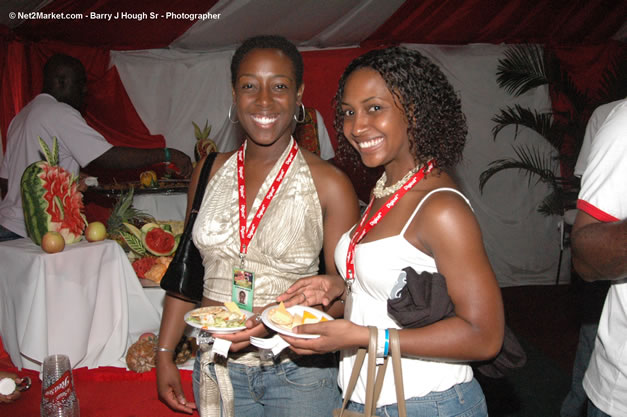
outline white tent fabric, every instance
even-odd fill
[[[526,144],[535,146],[544,151],[556,154],[546,140],[527,129],[519,129],[515,139],[514,127],[503,129],[495,142],[491,130],[495,124],[491,119],[503,108],[517,104],[540,111],[550,110],[550,101],[547,88],[539,88],[515,99],[497,86],[496,79],[497,65],[507,47],[502,45],[477,45],[444,47],[424,45],[404,45],[418,50],[439,65],[461,97],[463,110],[466,116],[469,129],[463,162],[455,169],[458,183],[471,202],[481,227],[487,252],[501,286],[545,284],[554,282],[557,273],[560,244],[560,236],[557,226],[560,219],[556,217],[547,217],[537,212],[538,205],[550,190],[542,184],[528,184],[527,178],[516,170],[503,171],[490,179],[482,194],[479,189],[479,175],[495,159],[514,157],[512,144]],[[566,252],[560,274],[565,281],[569,281],[570,269],[570,258]],[[559,164],[555,162],[554,171],[559,173]]]
[[[535,210],[549,189],[542,185],[528,185],[526,177],[515,171],[505,171],[492,177],[482,195],[478,189],[479,174],[495,159],[514,156],[512,144],[532,144],[550,153],[551,149],[545,140],[524,129],[520,130],[514,140],[514,129],[504,129],[495,142],[492,138],[492,118],[505,106],[517,104],[541,111],[551,108],[547,89],[540,88],[517,98],[510,96],[496,84],[496,67],[506,48],[502,45],[437,46],[431,45],[404,45],[419,50],[441,67],[460,95],[469,126],[469,135],[463,160],[456,172],[460,186],[470,199],[483,231],[487,251],[501,286],[546,284],[554,281],[557,268],[560,240],[557,226],[559,218],[542,216]],[[117,66],[121,78],[137,111],[152,134],[164,134],[168,145],[191,153],[195,142],[191,120],[203,125],[206,119],[214,128],[211,135],[222,152],[237,147],[237,126],[229,122],[227,116],[231,100],[229,65],[233,50],[201,53],[171,49],[112,53],[112,64]],[[561,276],[567,281],[569,274],[569,257],[565,256]]]
[[[279,33],[291,40],[301,47],[335,47],[351,45],[357,45],[371,34],[403,4],[404,0],[323,0],[278,1],[274,0],[219,0],[208,12],[220,16],[216,18],[197,21],[192,27],[170,45],[171,48],[201,51],[229,49],[233,49],[246,38],[261,33]]]

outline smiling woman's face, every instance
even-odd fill
[[[271,145],[281,138],[285,139],[291,135],[293,124],[293,117],[301,101],[304,86],[297,87],[292,61],[278,49],[254,49],[247,53],[241,62],[233,89],[233,99],[236,104],[238,119],[249,138],[256,143],[263,145]]]
[[[348,141],[360,154],[364,164],[369,167],[375,167],[385,165],[391,161],[400,158],[411,157],[410,144],[407,132],[408,124],[403,110],[397,102],[379,73],[369,68],[362,68],[355,71],[347,78],[341,103],[343,114],[343,132]]]

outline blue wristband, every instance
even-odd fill
[[[166,163],[169,163],[171,161],[171,157],[169,148],[165,147],[164,150],[164,158]]]
[[[385,342],[383,356],[386,357],[387,357],[388,353],[389,343],[389,330],[387,329],[385,329]]]

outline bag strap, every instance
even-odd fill
[[[397,400],[397,404],[399,416],[403,417],[407,416],[404,394],[404,388],[401,363],[400,342],[397,329],[389,329],[389,346],[391,354],[393,367]]]
[[[197,212],[204,196],[204,192],[213,163],[217,155],[217,152],[213,152],[208,154],[203,165],[196,187],[194,198],[191,211],[193,212],[195,211]]]
[[[344,391],[344,398],[339,417],[342,417],[353,392],[360,374],[367,351],[368,353],[368,368],[366,392],[366,404],[365,415],[368,416],[372,415],[374,410],[367,408],[370,400],[370,408],[372,408],[373,406],[374,383],[373,385],[374,373],[377,344],[377,328],[373,326],[369,326],[369,342],[368,349],[362,348],[358,349],[355,362],[351,374],[348,385]],[[374,405],[376,406],[376,401],[374,401]]]
[[[385,359],[382,365],[379,366],[376,377],[374,394],[375,402],[377,401],[381,392],[388,363],[391,357],[394,374],[398,412],[399,410],[399,416],[404,417],[407,415],[404,394],[404,389],[402,373],[400,347],[400,343],[397,329],[388,329],[389,333],[389,354]]]
[[[375,387],[376,360],[378,329],[373,326],[369,326],[370,336],[368,350],[366,394],[365,415],[369,417],[375,414],[377,400],[374,395]]]

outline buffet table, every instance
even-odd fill
[[[139,194],[133,196],[133,206],[137,209],[142,210],[153,216],[155,219],[167,221],[171,220],[178,221],[184,221],[187,204],[187,193],[152,193],[150,194]]]
[[[127,349],[143,332],[158,332],[161,310],[147,296],[121,247],[112,240],[91,243],[84,241],[66,246],[63,252],[48,255],[28,238],[0,243],[0,332],[6,350],[15,366],[39,371],[43,358],[49,354],[60,353],[68,355],[73,367],[126,366],[124,357]]]

